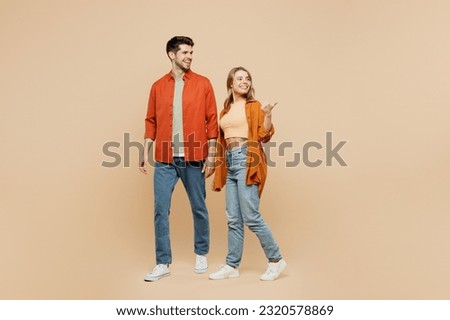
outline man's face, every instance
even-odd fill
[[[176,54],[172,52],[169,53],[170,57],[177,67],[184,71],[189,71],[192,60],[192,57],[193,53],[192,46],[181,44],[183,45],[179,45],[179,49]]]

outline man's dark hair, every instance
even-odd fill
[[[194,43],[192,39],[188,37],[184,36],[175,36],[168,41],[166,47],[166,53],[172,52],[176,53],[180,50],[179,45],[185,45],[194,46]]]

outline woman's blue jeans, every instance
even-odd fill
[[[263,219],[259,210],[260,198],[258,192],[258,185],[246,185],[246,169],[247,147],[243,146],[232,151],[227,151],[226,155],[227,167],[226,196],[226,212],[228,220],[228,254],[226,260],[226,264],[233,267],[238,267],[242,259],[244,236],[244,225],[248,226],[251,231],[255,233],[258,238],[268,260],[278,260],[282,258],[279,248],[273,237],[271,232],[268,226]]]

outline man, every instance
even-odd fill
[[[213,89],[210,82],[207,78],[193,72],[190,68],[192,60],[194,42],[189,37],[177,36],[169,40],[166,47],[166,51],[172,65],[172,70],[154,83],[151,88],[145,125],[145,135],[144,156],[140,166],[141,172],[147,174],[147,165],[151,146],[155,143],[154,198],[154,218],[156,261],[156,267],[144,277],[144,281],[156,281],[170,274],[169,266],[172,262],[172,258],[169,231],[169,215],[172,192],[180,177],[188,196],[192,210],[194,225],[194,251],[196,255],[194,272],[203,273],[207,271],[207,262],[206,255],[209,250],[209,224],[208,213],[205,203],[205,179],[214,174],[215,143],[218,135],[217,110]]]

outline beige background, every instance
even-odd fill
[[[450,181],[449,157],[450,55],[450,4],[446,1],[279,1],[143,1],[112,1],[0,0],[1,201],[0,263],[0,298],[7,299],[450,299],[449,201]],[[143,277],[154,265],[152,210],[152,175],[144,176],[136,169],[138,154],[135,148],[131,150],[131,167],[103,168],[100,163],[113,160],[101,153],[104,142],[120,141],[123,156],[123,134],[130,133],[132,141],[142,141],[147,100],[150,84],[171,68],[165,53],[165,42],[173,35],[189,35],[195,40],[193,70],[212,79],[220,109],[224,96],[227,71],[240,64],[252,71],[258,99],[279,100],[274,119],[277,129],[274,142],[292,141],[294,146],[283,157],[273,150],[272,158],[278,165],[271,169],[261,208],[276,237],[290,266],[278,281],[264,284],[257,279],[265,268],[265,258],[255,236],[247,232],[240,279],[214,282],[193,273],[192,224],[187,198],[180,183],[175,191],[172,210],[173,276],[155,283],[144,283]],[[310,140],[325,144],[325,132],[332,131],[334,142],[348,140],[340,154],[350,166],[308,168],[302,164],[290,169],[284,165]],[[224,193],[208,192],[212,232],[210,272],[223,262],[226,252],[226,223],[224,215]],[[311,152],[311,157],[324,159],[324,150]]]

